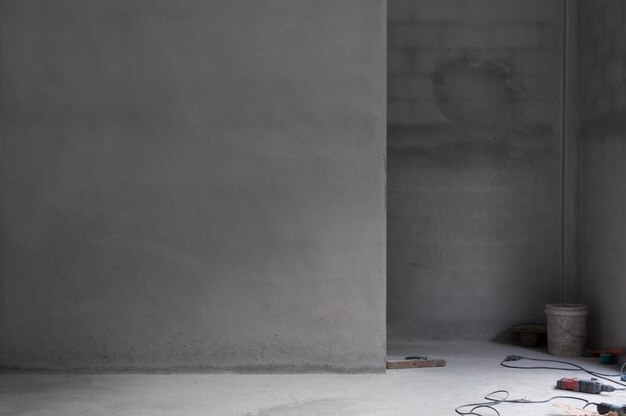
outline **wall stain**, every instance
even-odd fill
[[[469,55],[462,55],[457,57],[441,61],[431,75],[433,91],[437,105],[441,113],[452,122],[464,125],[499,126],[503,128],[514,120],[518,114],[520,105],[528,103],[528,97],[522,84],[516,76],[511,64],[505,60],[488,60]]]
[[[489,166],[495,168],[501,168],[517,166],[550,166],[557,155],[558,138],[552,126],[544,123],[529,123],[525,125],[509,126],[505,135],[497,135],[490,126],[470,126],[437,124],[427,125],[394,126],[388,128],[388,167],[401,166],[407,164],[414,166],[434,166],[445,167],[455,170],[471,168],[477,166]]]

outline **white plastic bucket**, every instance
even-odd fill
[[[548,351],[550,354],[563,356],[581,356],[585,350],[587,330],[587,317],[589,310],[588,305],[576,304],[548,304],[544,307],[547,318],[547,331]]]

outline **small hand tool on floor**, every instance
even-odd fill
[[[564,377],[556,382],[556,387],[560,389],[574,391],[578,392],[598,394],[602,392],[612,392],[616,390],[616,388],[610,385],[600,383],[594,378],[587,380],[570,377]]]
[[[622,356],[626,355],[626,350],[623,349],[625,348],[608,348],[610,349],[605,349],[587,350],[585,354],[583,355],[590,356],[599,356],[602,354],[610,354],[616,356]]]
[[[386,369],[397,369],[416,368],[439,367],[443,367],[446,365],[446,361],[442,359],[430,359],[426,356],[418,355],[410,355],[402,359],[387,359]]]
[[[626,414],[626,406],[622,405],[618,405],[606,403],[599,403],[595,406],[597,407],[597,412],[602,415],[606,414],[612,411],[617,412],[619,416],[625,416]]]

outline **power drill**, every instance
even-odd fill
[[[600,403],[596,405],[597,407],[597,412],[602,415],[606,414],[610,411],[617,412],[619,416],[625,416],[626,414],[626,406],[623,406],[605,403]]]
[[[610,392],[615,391],[615,387],[605,384],[598,382],[597,379],[593,378],[590,380],[583,380],[576,378],[564,377],[557,381],[556,387],[560,389],[586,393],[598,394],[602,392]]]

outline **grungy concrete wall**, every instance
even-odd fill
[[[383,370],[385,352],[385,2],[377,0],[174,1],[114,0],[1,0],[0,5],[1,149],[0,280],[0,364],[10,368],[158,368]]]
[[[559,300],[561,220],[560,207],[560,139],[562,100],[563,1],[557,0],[389,0],[388,5],[388,332],[390,338],[482,339],[495,336],[513,323],[544,320],[544,304]]]
[[[582,0],[580,7],[580,48],[581,96],[580,109],[582,125],[580,143],[580,264],[582,291],[582,300],[590,305],[589,330],[589,341],[592,346],[625,345],[626,341],[623,325],[626,315],[626,306],[618,300],[620,294],[626,292],[626,114],[626,8],[623,0]]]

